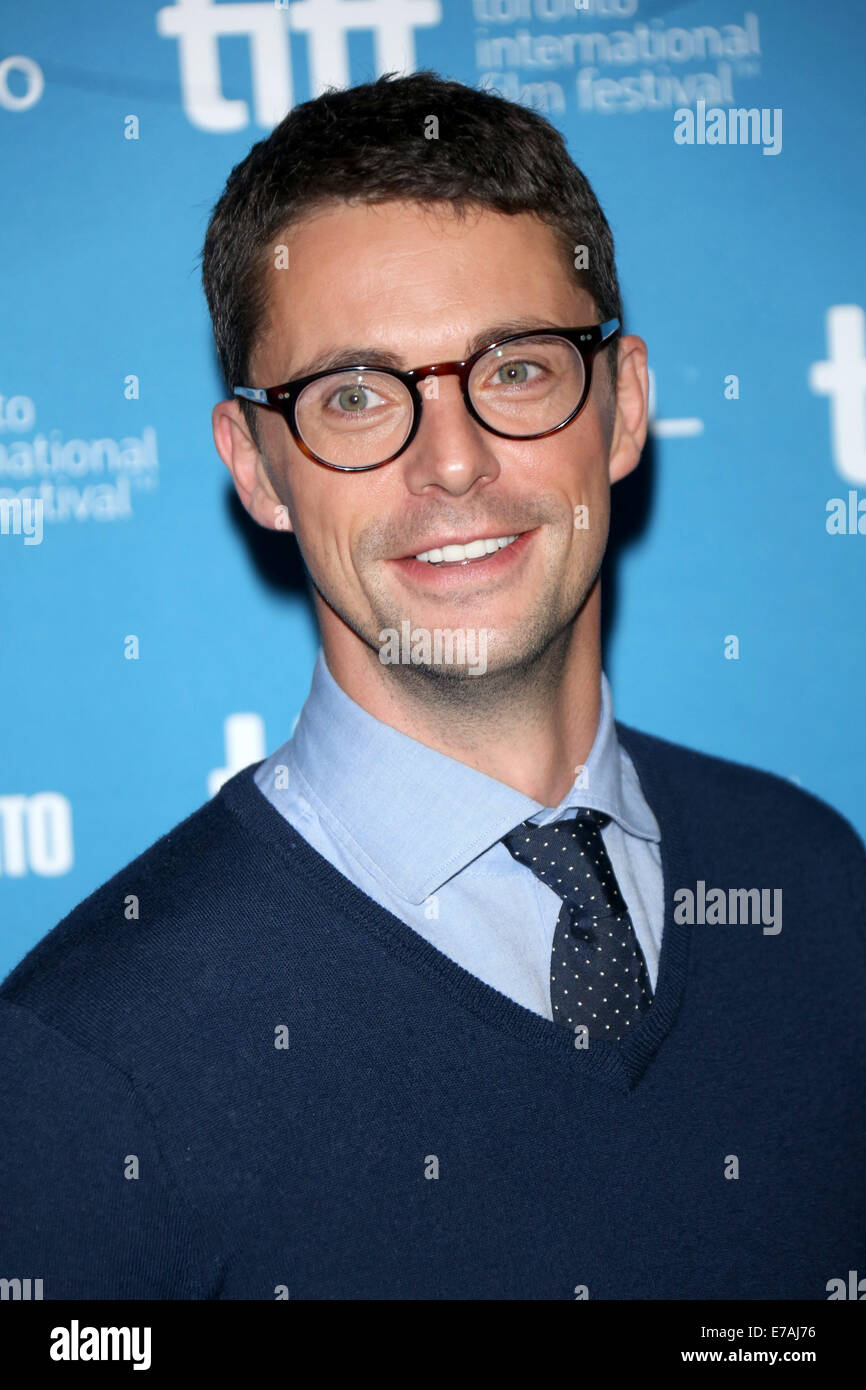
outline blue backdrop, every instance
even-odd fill
[[[209,213],[231,168],[291,107],[326,87],[423,66],[538,107],[562,129],[608,214],[617,242],[627,329],[647,339],[653,376],[653,432],[639,471],[614,489],[615,523],[605,577],[605,659],[618,718],[686,744],[778,772],[831,801],[866,835],[864,572],[866,565],[866,354],[864,350],[863,9],[849,0],[669,3],[640,0],[225,0],[4,3],[0,39],[0,126],[6,211],[0,223],[3,323],[0,345],[0,554],[5,715],[0,766],[0,974],[76,903],[215,791],[224,778],[288,738],[307,691],[318,640],[293,537],[262,532],[241,511],[211,438],[209,410],[222,393],[197,263]]]

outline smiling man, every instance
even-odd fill
[[[234,169],[207,229],[202,274],[229,396],[213,409],[213,438],[245,507],[261,526],[294,532],[309,578],[323,644],[295,733],[78,907],[4,982],[0,1026],[4,1046],[6,1266],[40,1275],[47,1297],[275,1299],[824,1299],[834,1277],[862,1261],[866,1216],[863,1188],[866,853],[849,823],[824,803],[776,776],[686,749],[618,723],[601,661],[601,574],[613,485],[637,466],[647,433],[647,348],[624,331],[610,229],[590,187],[545,119],[497,97],[422,73],[326,94],[296,109]],[[119,922],[131,897],[142,907],[134,929]]]

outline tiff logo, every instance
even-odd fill
[[[347,87],[350,83],[348,44],[348,31],[359,30],[373,32],[376,77],[389,71],[410,72],[415,68],[414,29],[438,25],[441,20],[441,0],[282,0],[256,0],[216,3],[212,0],[178,0],[156,12],[156,28],[160,37],[177,39],[183,107],[188,120],[200,129],[218,134],[243,129],[251,122],[247,102],[223,96],[218,41],[220,37],[241,36],[249,39],[255,124],[268,130],[281,121],[294,104],[289,32],[306,35],[311,96],[320,95],[328,86]]]
[[[0,1301],[7,1300],[31,1301],[43,1299],[43,1279],[0,1278]]]
[[[829,397],[831,448],[835,467],[843,478],[856,484],[866,484],[866,335],[864,331],[864,312],[862,306],[851,304],[830,306],[826,315],[827,359],[810,364],[808,381],[810,389],[815,393]]]

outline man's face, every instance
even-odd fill
[[[424,398],[421,424],[411,446],[395,460],[369,472],[340,473],[313,462],[300,452],[279,414],[260,410],[258,420],[267,467],[253,512],[264,525],[275,525],[276,504],[284,504],[321,603],[318,610],[326,647],[339,642],[343,660],[375,661],[388,628],[485,630],[487,673],[524,670],[571,624],[595,581],[606,544],[609,515],[609,453],[615,417],[607,363],[601,355],[595,363],[590,398],[576,421],[549,437],[524,441],[497,437],[473,421],[463,404],[457,377],[439,378],[437,398]],[[270,271],[269,313],[251,365],[250,382],[268,387],[306,373],[320,356],[354,346],[365,349],[356,360],[406,367],[468,357],[471,348],[525,327],[589,325],[599,320],[591,297],[577,286],[552,231],[533,216],[473,211],[462,221],[450,208],[391,202],[374,206],[335,204],[292,227],[283,238],[289,248],[289,268]],[[412,557],[450,543],[516,536],[518,541],[477,559],[437,565]],[[453,666],[429,674],[465,680],[467,669]]]

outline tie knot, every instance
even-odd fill
[[[528,819],[501,838],[514,857],[521,857],[516,851],[529,851],[531,845],[548,850],[558,837],[573,836],[583,840],[592,838],[594,831],[601,831],[609,822],[611,818],[607,813],[589,807],[578,809],[575,814],[547,824],[540,825]]]
[[[539,825],[527,820],[501,838],[514,859],[528,868],[560,897],[581,911],[594,917],[621,910],[622,902],[600,831],[611,819],[609,815],[593,808],[580,808],[575,815],[544,825]]]
[[[567,827],[571,824],[577,825],[582,824],[592,825],[600,830],[608,824],[611,818],[608,814],[593,808],[579,808],[575,816],[556,823]]]

